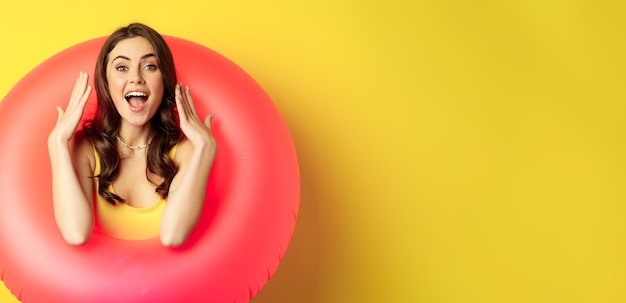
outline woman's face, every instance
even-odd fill
[[[142,126],[147,124],[157,111],[162,101],[164,90],[163,78],[154,49],[148,40],[142,37],[134,37],[119,41],[109,54],[107,59],[106,76],[109,88],[109,92],[122,121],[135,126]]]

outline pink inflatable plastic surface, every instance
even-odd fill
[[[299,204],[299,174],[296,153],[287,127],[271,100],[259,85],[245,72],[229,60],[207,48],[179,38],[165,37],[174,55],[179,80],[190,86],[199,116],[203,117],[210,112],[216,113],[212,129],[220,148],[209,181],[206,204],[199,225],[185,245],[177,249],[164,248],[157,239],[138,241],[119,240],[97,232],[86,245],[75,247],[65,244],[54,222],[51,198],[51,176],[47,145],[47,137],[55,122],[57,105],[65,107],[78,70],[88,71],[93,75],[96,57],[104,38],[87,41],[63,51],[44,62],[23,78],[0,103],[0,247],[0,277],[16,297],[24,303],[145,302],[246,302],[258,293],[275,271],[289,244],[296,220]],[[94,93],[84,116],[88,117],[96,109]]]

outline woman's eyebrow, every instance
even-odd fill
[[[148,53],[150,54],[143,55],[141,58],[141,60],[152,57],[156,57],[156,55],[152,53]]]
[[[130,61],[130,58],[129,58],[125,56],[120,55],[116,57],[110,62],[113,62],[117,60],[117,59],[121,59]]]
[[[118,59],[121,59],[130,61],[132,60],[128,57],[122,55],[118,55],[118,56],[114,58],[111,62],[113,62]],[[153,53],[149,53],[144,55],[140,58],[140,60],[144,60],[144,59],[152,57],[156,57],[157,56]]]

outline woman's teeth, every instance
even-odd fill
[[[133,97],[146,98],[147,98],[147,94],[142,92],[130,92],[126,94],[125,97],[127,101],[131,98]]]

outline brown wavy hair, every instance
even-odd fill
[[[121,121],[121,117],[117,111],[110,94],[106,74],[107,70],[108,56],[117,43],[125,39],[136,37],[142,37],[149,41],[154,48],[158,66],[162,73],[164,86],[163,98],[159,108],[150,122],[151,128],[150,136],[152,140],[148,149],[146,178],[151,181],[147,174],[152,173],[162,177],[164,181],[160,184],[156,184],[156,191],[163,199],[167,198],[172,180],[178,170],[173,160],[169,157],[168,152],[182,139],[182,132],[179,127],[175,99],[175,88],[177,81],[173,57],[169,48],[162,36],[152,28],[140,23],[132,23],[113,32],[105,42],[101,49],[97,59],[94,78],[97,97],[97,107],[93,119],[85,122],[83,128],[87,138],[93,145],[100,157],[101,172],[96,177],[99,184],[98,194],[111,204],[122,203],[126,202],[123,198],[109,191],[109,185],[115,180],[119,173],[120,158],[117,148],[116,138],[118,134]]]

